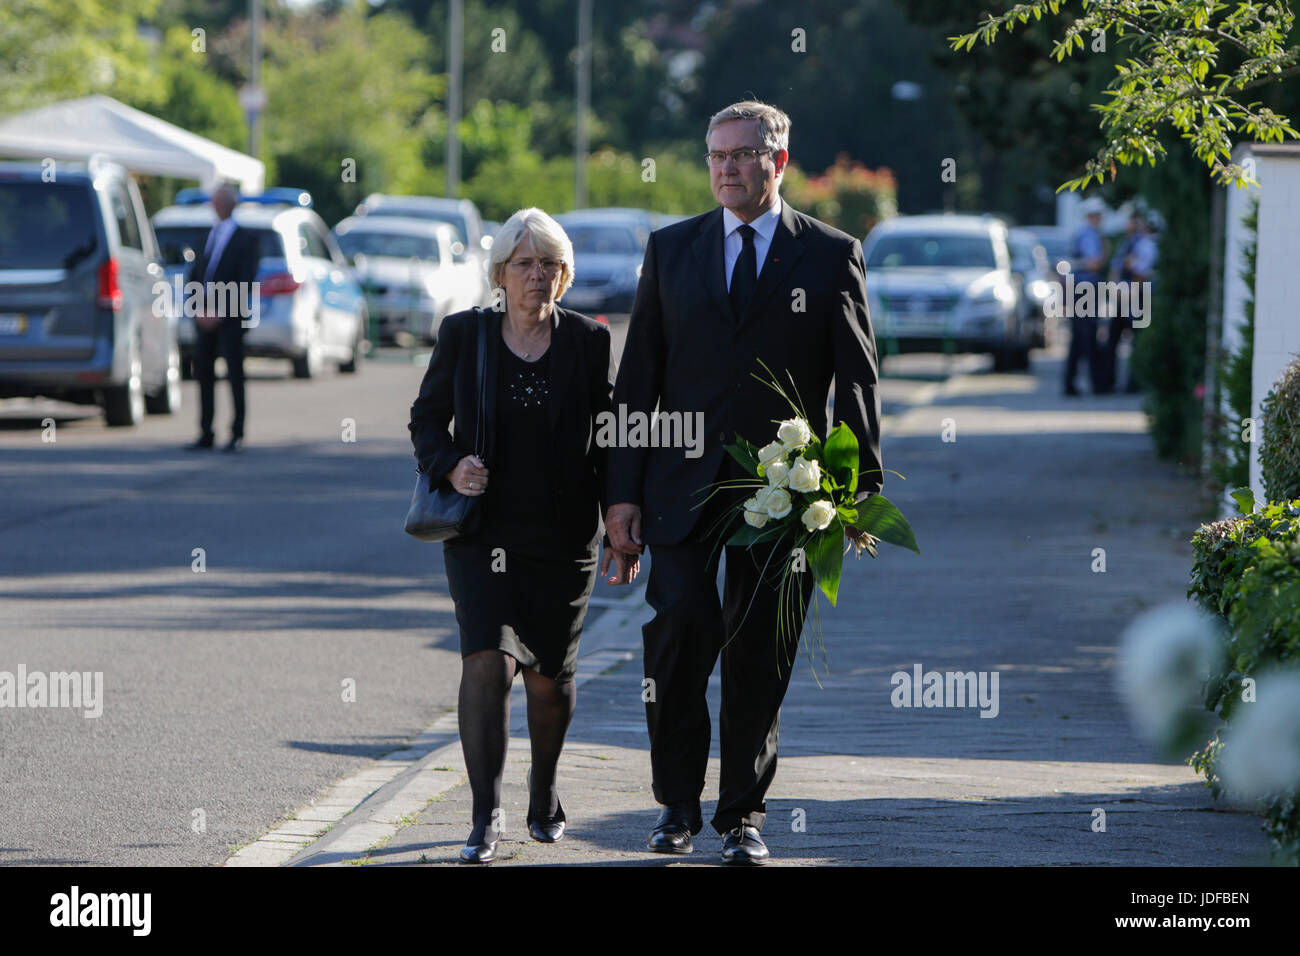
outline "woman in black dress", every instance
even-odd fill
[[[610,409],[614,375],[608,328],[556,303],[573,281],[573,249],[560,224],[538,208],[518,211],[498,229],[489,264],[491,285],[504,300],[504,311],[473,309],[447,316],[411,414],[410,431],[421,471],[469,496],[482,496],[480,525],[474,533],[444,542],[444,563],[460,631],[463,664],[458,707],[459,729],[473,796],[472,831],[460,855],[463,862],[490,862],[501,834],[500,797],[508,737],[509,691],[517,670],[523,670],[532,756],[528,826],[534,840],[553,843],[563,835],[565,816],[555,785],[556,767],[576,700],[574,680],[579,637],[596,577],[606,451],[596,444],[597,415]],[[477,408],[477,326],[487,322],[486,409]],[[606,548],[601,575],[613,558],[619,566],[611,584],[627,583],[637,575],[636,555],[625,557]],[[485,445],[481,459],[472,452],[479,414],[486,414]]]

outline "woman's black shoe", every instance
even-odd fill
[[[557,803],[557,813],[553,816],[535,814],[531,806],[528,812],[527,821],[529,832],[533,840],[544,843],[554,843],[562,839],[566,818],[562,806]]]
[[[470,845],[461,848],[459,856],[460,862],[470,864],[490,863],[494,860],[497,841],[487,843]]]

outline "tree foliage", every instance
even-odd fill
[[[1300,136],[1285,117],[1249,97],[1252,91],[1300,74],[1300,46],[1287,45],[1295,23],[1288,0],[1224,2],[1217,0],[1079,0],[1080,15],[1068,24],[1051,51],[1058,62],[1086,47],[1085,38],[1112,35],[1134,54],[1118,65],[1104,92],[1108,100],[1096,105],[1105,142],[1084,167],[1084,174],[1065,183],[1061,188],[1082,189],[1095,179],[1099,184],[1116,177],[1119,166],[1155,164],[1168,154],[1160,135],[1165,128],[1175,129],[1221,184],[1234,183],[1239,187],[1256,183],[1248,170],[1230,160],[1234,134],[1270,143]],[[999,35],[1072,6],[1070,0],[1037,0],[1016,4],[1002,14],[986,14],[974,31],[949,38],[954,50],[971,50],[978,42],[993,43]]]

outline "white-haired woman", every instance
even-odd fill
[[[508,737],[509,693],[516,671],[523,670],[532,756],[527,821],[532,838],[553,843],[563,834],[565,816],[555,785],[557,763],[576,700],[574,681],[580,632],[595,579],[604,489],[605,450],[596,444],[597,415],[610,409],[614,375],[608,328],[556,303],[573,282],[573,246],[557,221],[538,208],[525,208],[512,215],[495,234],[489,262],[491,286],[505,310],[476,308],[446,316],[408,425],[421,471],[468,496],[481,496],[481,521],[475,533],[444,542],[444,564],[459,626],[463,664],[459,695],[459,730],[473,797],[472,831],[459,857],[467,863],[491,862],[502,830],[501,789]],[[477,407],[477,323],[487,323],[485,408]],[[636,560],[606,551],[599,573],[606,574],[612,556],[619,566],[610,583],[627,583],[638,574]],[[472,452],[479,416],[485,416],[485,443],[481,459]]]

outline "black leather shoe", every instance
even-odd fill
[[[226,445],[224,445],[222,451],[232,453],[242,452],[244,449],[244,441],[242,437],[232,437]]]
[[[460,849],[459,858],[461,863],[472,864],[490,863],[494,860],[497,841],[487,843],[468,845]]]
[[[651,851],[665,853],[687,854],[693,852],[692,836],[699,833],[703,826],[702,818],[698,804],[674,804],[665,807],[648,839],[648,847]]]
[[[724,834],[721,855],[724,863],[740,865],[762,865],[766,863],[770,854],[757,828],[749,825],[742,825]]]
[[[214,446],[214,439],[210,436],[201,437],[194,442],[184,446],[186,450],[190,451],[199,450],[211,450]]]
[[[543,843],[555,843],[562,839],[565,827],[565,821],[561,819],[548,820],[544,818],[537,820],[529,820],[528,829],[532,840]]]
[[[538,842],[547,843],[554,843],[562,839],[565,828],[566,818],[562,806],[557,804],[557,813],[553,816],[535,814],[531,807],[528,812],[527,819],[528,830],[532,839]]]

